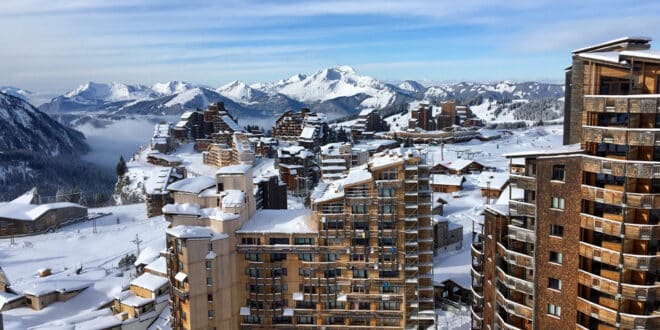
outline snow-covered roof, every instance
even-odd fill
[[[11,293],[4,291],[0,291],[0,311],[6,303],[10,303],[24,297],[23,295],[19,295],[12,293]]]
[[[92,330],[101,329],[111,329],[120,328],[123,322],[120,318],[113,314],[113,312],[108,308],[101,309],[87,312],[80,311],[73,316],[39,325],[29,329],[37,330],[46,329],[50,330],[59,329],[63,330],[76,329]]]
[[[63,202],[43,204],[38,205],[32,204],[26,204],[22,202],[15,203],[14,201],[8,203],[0,204],[0,218],[4,218],[9,219],[25,221],[34,221],[50,210],[62,209],[71,207],[85,209],[84,207],[78,204],[69,202]]]
[[[509,180],[509,174],[502,172],[482,172],[478,178],[478,187],[482,189],[489,189],[487,188],[501,190],[507,184]]]
[[[318,233],[318,230],[314,229],[311,224],[311,211],[307,209],[277,210],[265,209],[256,212],[242,227],[237,233],[298,233],[307,234]]]
[[[508,205],[498,204],[495,204],[491,205],[487,205],[483,208],[490,211],[493,213],[499,214],[503,216],[508,216],[509,212],[509,207]]]
[[[170,167],[164,167],[156,166],[151,168],[146,174],[146,179],[144,183],[145,192],[150,195],[156,193],[163,194],[167,192],[167,186],[169,182],[170,177],[174,169]]]
[[[432,174],[431,177],[431,184],[434,185],[460,186],[465,180],[464,176],[458,175],[452,175],[436,174]]]
[[[472,164],[472,163],[476,163],[481,165],[480,163],[473,160],[465,159],[457,159],[448,161],[442,162],[438,164],[449,169],[457,171],[460,171],[466,168]]]
[[[154,292],[161,288],[161,287],[165,286],[170,282],[167,278],[149,273],[144,273],[129,283],[132,285],[149,290],[149,291]]]
[[[151,157],[164,160],[171,163],[182,162],[183,160],[179,157],[171,155],[163,154],[158,151],[153,151],[148,154],[148,157]]]
[[[524,166],[526,164],[525,159],[524,157],[520,157],[518,158],[511,158],[511,164],[514,165],[522,165]]]
[[[219,117],[234,131],[240,131],[243,129],[229,116],[227,115],[223,115]]]
[[[362,117],[367,116],[376,110],[372,108],[369,108],[361,110],[358,116]]]
[[[53,292],[64,293],[72,292],[82,290],[90,287],[93,283],[89,280],[65,277],[65,278],[49,276],[44,278],[39,281],[33,282],[32,286],[24,290],[22,294],[36,296],[42,296]]]
[[[225,190],[221,193],[223,206],[228,207],[237,207],[243,205],[245,198],[245,192],[238,190],[231,189],[233,190]]]
[[[215,232],[211,228],[207,227],[195,226],[191,226],[179,225],[166,230],[167,234],[174,236],[178,238],[209,238],[213,240],[229,238],[227,234]]]
[[[170,136],[170,128],[171,128],[170,124],[166,123],[160,123],[155,125],[154,129],[154,133],[153,137],[156,138],[166,138]]]
[[[37,188],[32,188],[32,189],[11,201],[10,203],[23,204],[31,204],[38,199],[37,190]]]
[[[345,178],[324,183],[319,183],[312,193],[311,198],[315,203],[328,201],[339,198],[344,196],[344,187],[347,186],[354,185],[367,182],[372,179],[372,175],[369,171],[366,164],[363,165],[349,168],[349,172]]]
[[[144,249],[143,249],[139,255],[134,263],[135,266],[141,265],[145,265],[153,261],[159,257],[160,256],[160,252],[156,247],[152,246],[148,246]]]
[[[124,291],[115,297],[119,300],[121,304],[127,305],[133,307],[138,307],[146,305],[153,302],[154,300],[150,298],[144,298],[137,295],[131,291]]]
[[[205,190],[215,186],[216,184],[216,179],[211,177],[205,176],[198,176],[177,181],[172,183],[167,186],[167,190],[172,191],[185,192],[187,193],[198,194]]]
[[[626,42],[647,43],[651,41],[652,39],[648,37],[642,36],[627,36],[619,38],[597,44],[573,50],[572,53],[580,53],[601,48],[604,47],[621,43]]]
[[[164,214],[168,214],[185,215],[196,216],[202,218],[206,218],[219,221],[234,220],[240,217],[236,214],[223,212],[221,209],[215,207],[207,208],[200,208],[200,205],[196,203],[182,203],[180,204],[168,204],[163,207],[162,210]]]
[[[221,167],[217,172],[217,174],[245,174],[253,167],[250,165],[233,165],[229,166]]]
[[[604,52],[594,52],[588,53],[590,52],[579,54],[579,57],[589,59],[607,62],[618,64],[620,63],[620,59],[619,58],[620,52],[612,51],[608,51]]]
[[[629,50],[625,51],[623,51],[619,54],[622,56],[629,57],[643,58],[645,59],[660,60],[660,51],[658,50]]]
[[[316,127],[310,126],[305,126],[302,131],[300,137],[300,138],[305,139],[313,139],[316,131]]]
[[[506,158],[534,157],[547,156],[566,154],[580,153],[583,151],[579,142],[575,144],[567,145],[563,145],[558,147],[554,147],[546,149],[525,151],[510,153],[503,154],[502,156]]]
[[[162,256],[145,266],[145,270],[147,270],[163,274],[167,274],[167,268],[166,261],[165,257],[162,257]]]

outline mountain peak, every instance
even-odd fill
[[[346,65],[341,65],[332,68],[333,70],[348,74],[357,74],[357,72],[353,67]]]

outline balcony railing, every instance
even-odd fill
[[[534,259],[530,256],[525,254],[510,250],[506,249],[502,244],[498,242],[497,245],[497,253],[505,259],[507,263],[518,266],[526,268],[530,268],[530,269],[534,267]]]
[[[580,224],[581,228],[589,229],[597,232],[601,232],[609,235],[616,236],[620,236],[622,225],[624,228],[624,233],[626,239],[649,240],[658,239],[660,236],[660,225],[637,224],[631,223],[623,223],[619,221],[587,214],[581,212],[580,217]]]
[[[502,270],[498,265],[496,271],[497,278],[506,286],[511,289],[531,295],[533,294],[533,287],[534,289],[533,283],[516,277],[508,274]]]
[[[634,161],[618,160],[594,156],[584,155],[582,165],[584,171],[594,173],[610,174],[616,176],[624,176],[636,178],[644,178],[649,179],[656,178],[660,178],[660,162],[642,161]]]
[[[504,297],[502,293],[497,290],[496,293],[496,299],[497,303],[505,309],[508,313],[524,318],[528,320],[532,320],[533,313],[532,308],[527,306],[510,300]]]
[[[518,188],[533,191],[537,190],[536,189],[536,180],[534,177],[512,174],[510,174],[510,182],[511,186]]]
[[[582,126],[582,140],[587,142],[600,143],[611,143],[619,145],[644,146],[655,146],[660,145],[660,129],[610,127],[598,126]]]
[[[623,96],[607,95],[584,95],[584,107],[587,112],[592,112],[637,113],[646,113],[650,114],[659,113],[658,108],[660,96],[656,95],[647,95],[642,94],[638,95],[627,95]]]
[[[536,206],[533,204],[520,201],[511,200],[509,201],[510,213],[511,216],[527,216],[534,217],[536,214]]]
[[[513,225],[508,225],[508,234],[509,238],[514,239],[520,241],[531,243],[536,243],[536,237],[534,231]]]
[[[619,264],[620,253],[618,252],[603,248],[598,246],[583,242],[579,242],[579,255],[587,258],[614,266],[618,266]]]

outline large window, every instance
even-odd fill
[[[301,237],[296,237],[294,241],[294,244],[297,245],[313,245],[313,238]]]
[[[261,261],[261,255],[258,253],[246,253],[245,255],[245,259],[249,261]]]
[[[552,170],[552,180],[563,181],[565,181],[565,166],[563,165],[553,165]]]
[[[306,261],[309,262],[313,261],[313,254],[311,253],[299,253],[298,255],[298,259],[302,261]]]
[[[553,315],[557,317],[560,317],[561,315],[561,307],[557,305],[552,304],[548,304],[547,310],[548,314]]]
[[[393,188],[381,188],[380,190],[379,188],[378,195],[380,197],[394,197],[395,195],[395,189]]]
[[[561,291],[562,287],[562,281],[558,279],[552,278],[548,278],[548,288]]]
[[[351,213],[354,214],[367,214],[368,210],[368,208],[366,204],[356,204],[351,206]]]
[[[556,197],[552,197],[552,203],[551,207],[554,209],[559,209],[563,210],[565,207],[565,202],[564,198]]]
[[[561,264],[563,263],[563,254],[559,252],[551,251],[549,253],[549,261],[554,263]]]
[[[563,237],[564,228],[561,225],[551,224],[550,229],[550,235],[555,236]]]

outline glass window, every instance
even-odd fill
[[[561,316],[561,307],[553,304],[548,304],[548,314],[550,314],[559,317]]]
[[[553,165],[552,170],[552,180],[565,181],[565,166],[563,165]]]
[[[563,257],[562,253],[553,251],[550,251],[549,261],[552,262],[560,264],[564,263],[563,262]]]
[[[565,202],[564,198],[554,197],[552,197],[552,205],[551,207],[555,209],[559,209],[563,210],[565,207]]]
[[[549,278],[548,281],[548,288],[549,288],[562,291],[561,290],[562,288],[562,284],[561,280],[553,278]]]
[[[550,231],[550,235],[556,236],[563,237],[563,226],[554,224],[551,224]]]

